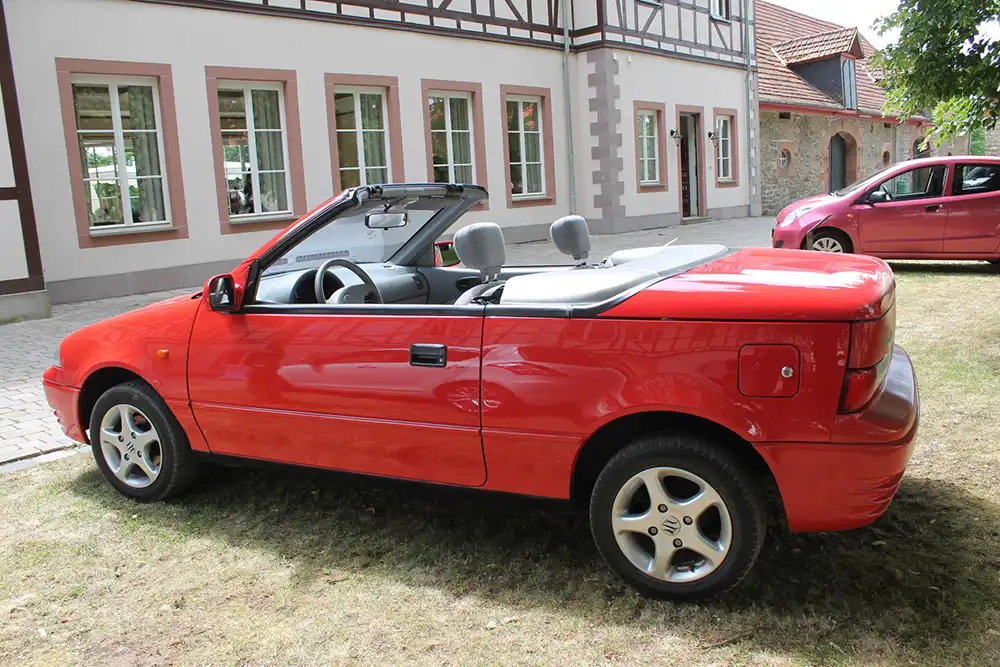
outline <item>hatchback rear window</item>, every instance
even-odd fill
[[[956,169],[956,177],[952,195],[965,195],[992,192],[1000,190],[1000,165],[990,164],[959,164]]]

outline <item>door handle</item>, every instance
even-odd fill
[[[479,276],[473,276],[471,277],[465,277],[457,280],[456,285],[457,289],[463,292],[483,282]]]
[[[413,344],[410,348],[410,366],[441,367],[446,366],[447,360],[447,349],[445,345],[437,344]]]
[[[943,208],[941,204],[932,204],[930,205],[926,205],[925,207],[925,211],[930,212],[934,212],[939,210]]]

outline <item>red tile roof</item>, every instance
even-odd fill
[[[875,82],[869,72],[867,60],[876,50],[857,30],[814,18],[762,0],[756,2],[756,43],[759,74],[759,94],[761,102],[776,102],[843,110],[844,106],[838,101],[812,86],[787,66],[788,60],[781,60],[787,55],[793,58],[792,62],[803,62],[841,53],[850,53],[859,45],[860,51],[856,66],[859,111],[880,114],[885,100],[884,92]],[[856,37],[857,45],[847,42],[849,34]],[[830,50],[842,47],[843,51],[835,52]]]

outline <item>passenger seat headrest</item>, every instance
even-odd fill
[[[480,271],[483,282],[494,280],[498,277],[502,267],[506,260],[504,239],[502,231],[498,224],[488,222],[477,222],[462,228],[454,234],[454,244],[455,250],[461,262],[470,268],[474,268]]]
[[[568,255],[582,264],[586,262],[591,248],[591,244],[588,224],[583,217],[576,215],[569,215],[554,221],[550,227],[550,236],[553,242],[561,253]]]

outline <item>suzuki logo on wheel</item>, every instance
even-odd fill
[[[667,534],[672,536],[678,533],[681,528],[681,523],[675,516],[666,516],[661,523],[663,529]]]

